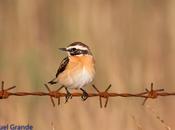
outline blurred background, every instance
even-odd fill
[[[151,82],[154,82],[155,88],[165,88],[165,90],[171,92],[175,91],[175,59],[174,61],[175,53],[175,1],[171,0],[166,1],[164,0],[95,0],[74,0],[70,1],[60,0],[54,0],[50,1],[44,0],[0,0],[0,80],[4,80],[7,88],[16,84],[17,88],[12,91],[47,91],[43,85],[45,83],[54,77],[60,62],[67,55],[59,51],[58,48],[66,46],[75,41],[80,41],[89,45],[96,59],[96,77],[93,83],[102,91],[110,84],[112,84],[111,92],[124,92],[135,93],[143,91],[146,87],[149,88]],[[174,97],[166,97],[148,101],[145,106],[142,106],[143,99],[137,98],[110,98],[107,109],[100,109],[98,101],[98,98],[91,98],[82,103],[80,98],[74,98],[64,105],[64,98],[59,106],[54,109],[48,97],[40,97],[28,96],[26,97],[12,97],[6,100],[0,100],[0,125],[11,123],[19,124],[23,125],[28,124],[33,125],[34,129],[39,130],[75,130],[90,130],[94,129],[101,130],[153,130],[157,129],[162,130],[166,130],[165,125],[170,126],[172,130],[175,129],[174,121],[175,117],[174,111],[175,107]],[[156,118],[156,114],[164,120],[165,124]],[[90,92],[95,92],[89,85],[86,89]],[[56,85],[52,90],[58,89]]]

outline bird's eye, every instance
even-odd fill
[[[72,48],[71,51],[75,51],[76,49],[77,48]]]

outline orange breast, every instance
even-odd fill
[[[69,86],[69,84],[72,84],[76,78],[75,76],[82,72],[83,69],[86,69],[87,70],[89,74],[92,79],[94,78],[95,71],[94,64],[94,60],[92,56],[72,56],[70,57],[69,58],[69,62],[67,66],[65,71],[61,74],[60,74],[58,78],[59,78],[59,82],[62,84]]]
[[[89,69],[90,72],[92,68],[93,70],[94,66],[94,61],[93,57],[88,55],[89,56],[71,56],[70,59],[70,65],[69,63],[68,68],[71,68],[69,69],[76,67],[77,66],[82,67],[86,67],[84,68]]]

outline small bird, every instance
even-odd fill
[[[70,97],[71,98],[73,97],[69,91],[69,89],[80,89],[83,93],[81,97],[84,102],[88,97],[88,93],[82,88],[93,81],[95,73],[95,61],[93,56],[88,46],[81,42],[73,42],[73,43],[69,45],[65,48],[59,48],[59,49],[68,53],[68,56],[62,60],[62,61],[57,71],[56,76],[56,77],[47,83],[52,84],[50,85],[59,83],[63,86],[61,87],[64,87],[67,93],[66,96],[66,103]]]

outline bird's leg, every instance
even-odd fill
[[[65,103],[69,101],[68,100],[72,98],[72,94],[69,92],[67,87],[65,87],[66,93],[65,99],[66,97],[65,101],[66,99]]]
[[[56,92],[59,92],[64,86],[63,84],[61,87],[56,90]]]
[[[80,89],[83,93],[81,97],[84,102],[89,96],[88,94],[84,89],[80,88]]]

